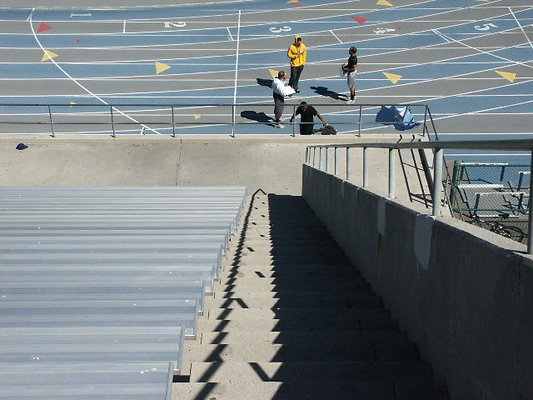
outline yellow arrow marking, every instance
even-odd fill
[[[168,65],[163,63],[157,62],[155,63],[156,69],[156,73],[159,74],[171,68],[172,67]]]
[[[196,120],[201,118],[201,115],[197,114],[194,114],[194,119]]]
[[[384,0],[380,0],[375,4],[380,5],[388,6],[392,6],[394,5],[389,2],[390,1]]]
[[[495,72],[512,83],[515,79],[517,75],[516,73],[501,71],[496,70]]]
[[[394,84],[396,84],[402,77],[402,75],[392,74],[394,73],[388,73],[384,72],[383,74]]]
[[[271,74],[272,78],[274,78],[278,76],[278,72],[280,72],[272,69],[269,69],[269,73]]]
[[[44,50],[44,52],[43,56],[41,60],[41,62],[44,62],[52,59],[59,56],[58,55],[48,50]]]

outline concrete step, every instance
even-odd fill
[[[270,255],[275,255],[280,257],[284,256],[299,257],[309,255],[321,255],[333,257],[344,256],[346,255],[337,248],[326,246],[317,247],[310,243],[309,244],[291,247],[282,248],[276,245],[272,246],[247,246],[234,252],[230,251],[227,252],[228,257],[255,255],[261,256]]]
[[[312,260],[307,260],[303,261],[296,259],[293,261],[283,261],[277,260],[274,263],[270,258],[263,263],[258,260],[248,257],[243,261],[237,254],[236,256],[227,256],[227,265],[222,269],[226,270],[229,268],[238,268],[244,270],[257,267],[264,268],[268,268],[276,270],[284,270],[294,266],[309,266],[309,268],[319,265],[333,268],[338,266],[343,267],[350,265],[350,261],[346,259],[338,260],[328,260],[326,261],[322,260],[318,261]]]
[[[313,343],[284,345],[282,344],[263,344],[253,343],[249,345],[247,344],[231,345],[224,344],[214,345],[192,345],[187,347],[184,353],[184,361],[216,362],[225,361],[252,362],[264,362],[307,361],[329,361],[333,359],[337,361],[375,361],[374,349],[372,345],[368,344],[357,344],[347,347]]]
[[[344,381],[340,385],[338,381],[329,382],[318,379],[299,382],[263,382],[259,384],[255,381],[249,382],[236,379],[225,383],[174,383],[172,389],[171,400],[193,399],[198,400],[202,399],[217,400],[248,400],[252,399],[269,400],[315,400],[324,399],[347,400],[396,400],[393,383],[373,382],[358,382],[354,380]],[[429,397],[425,400],[434,400]]]
[[[188,367],[187,374],[182,378],[192,382],[215,382],[220,383],[233,381],[250,382],[292,382],[309,381],[311,376],[324,381],[352,380],[361,381],[401,381],[407,379],[418,379],[420,382],[433,379],[430,366],[422,362],[402,361],[321,361],[308,362],[292,361],[284,362],[194,362]]]
[[[220,273],[220,277],[236,277],[238,278],[247,277],[251,275],[263,278],[290,278],[313,277],[334,277],[338,278],[351,277],[361,277],[359,270],[348,264],[333,265],[321,264],[314,264],[310,265],[285,265],[281,267],[271,266],[257,266],[253,267],[245,266],[235,266],[227,265]]]
[[[317,276],[276,277],[269,278],[261,276],[261,274],[254,273],[242,274],[242,276],[226,276],[225,272],[221,273],[219,280],[220,280],[222,284],[243,286],[244,285],[264,284],[267,285],[277,285],[281,287],[294,285],[295,286],[324,287],[328,287],[332,285],[348,285],[352,284],[355,287],[361,286],[367,288],[368,286],[364,279],[358,276],[352,277],[339,277]]]
[[[408,344],[410,343],[406,335],[398,331],[352,331],[348,330],[324,331],[307,331],[298,330],[286,332],[249,332],[245,331],[229,332],[210,332],[202,333],[198,340],[198,344],[229,344],[238,345],[242,343],[281,344],[287,344],[295,342],[303,342],[326,343],[340,345],[349,345],[353,343],[392,344]]]
[[[315,281],[314,283],[310,282],[295,283],[291,286],[290,284],[276,281],[275,283],[256,281],[248,281],[246,282],[237,280],[233,283],[226,286],[224,280],[217,285],[217,291],[221,292],[232,292],[239,297],[243,297],[245,293],[254,292],[295,293],[304,293],[321,291],[325,293],[330,293],[353,292],[359,289],[366,289],[365,283],[360,281],[333,280],[329,282],[323,282]]]
[[[306,361],[420,361],[416,346],[410,343],[382,343],[374,344],[367,342],[355,342],[350,344],[340,343],[318,343],[313,341],[305,342],[294,341],[289,344],[277,344],[256,342],[233,344],[192,344],[186,347],[184,354],[184,362],[216,362],[225,361],[256,362],[267,361],[265,362]]]
[[[343,308],[350,309],[354,307],[371,306],[377,307],[381,305],[381,301],[375,296],[369,293],[364,292],[360,293],[322,293],[318,292],[316,295],[295,297],[289,296],[283,296],[276,298],[268,295],[272,293],[266,293],[262,296],[252,296],[248,297],[240,296],[224,298],[211,298],[205,302],[204,309],[245,308],[284,308],[288,307],[295,308],[305,307],[324,308]]]
[[[276,247],[281,249],[290,248],[299,248],[312,246],[316,248],[325,249],[330,249],[334,248],[339,251],[339,249],[335,242],[330,239],[326,239],[322,241],[309,240],[305,238],[296,238],[288,242],[273,242],[265,238],[257,239],[251,239],[245,236],[244,241],[239,241],[238,245],[234,246],[237,248],[244,249],[250,247],[251,249],[268,247],[272,248]]]
[[[355,315],[342,319],[329,318],[325,317],[323,319],[309,318],[304,317],[296,319],[273,319],[249,318],[233,319],[230,314],[224,319],[208,319],[203,317],[198,320],[198,328],[197,332],[216,332],[239,331],[258,332],[271,331],[275,332],[282,331],[286,332],[303,330],[310,331],[349,330],[361,331],[374,330],[378,331],[398,329],[397,323],[390,318],[385,310],[369,310],[365,312],[360,311]]]

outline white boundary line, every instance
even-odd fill
[[[511,8],[512,7],[508,7],[509,10],[514,19],[520,28],[524,35],[528,41],[531,47],[533,48],[533,45],[531,41],[527,35],[527,34],[524,30],[522,26],[516,17],[514,13]]]
[[[533,68],[533,66],[527,64],[520,61],[516,61],[509,59],[508,58],[499,56],[490,52],[485,51],[469,45],[463,42],[459,41],[456,40],[450,37],[443,34],[436,29],[434,30],[433,30],[437,35],[445,40],[449,40],[463,45],[464,46],[484,54],[486,54],[513,64],[518,64],[529,68]],[[500,50],[505,50],[508,48],[503,48]]]
[[[234,42],[234,40],[229,27],[226,27],[227,30],[230,38],[232,42],[233,40]]]
[[[445,14],[456,11],[461,10],[463,11],[483,7],[483,4],[477,4],[472,6],[449,10],[445,8],[445,11],[439,13],[431,14],[431,16]],[[258,36],[264,39],[278,39],[286,36],[274,35],[254,35],[254,36],[244,40],[257,40]],[[412,21],[419,18],[423,18],[426,16],[415,16],[415,17],[403,19],[401,22],[409,21],[412,22],[426,22],[424,21]],[[394,23],[391,21],[386,21],[382,22],[375,22],[364,26],[376,26],[384,23],[389,24]],[[210,42],[202,42],[202,45],[224,43],[228,41],[214,41]],[[318,33],[322,34],[326,31],[314,31],[305,33],[306,36],[314,35]],[[479,20],[453,20],[450,22],[460,22],[458,25],[465,22],[474,22]],[[148,47],[167,46],[169,45],[147,45],[143,46],[130,46],[139,48]],[[155,33],[151,35],[137,35],[140,36],[177,36],[175,35],[163,35]],[[247,27],[259,27],[266,26],[269,24],[261,23],[262,24],[251,25]],[[101,47],[97,47],[96,49],[117,49],[121,46],[116,47],[109,47],[105,48]],[[334,17],[340,17],[348,15],[353,15],[353,11],[349,13],[337,15]],[[403,9],[408,7],[411,5],[400,6],[394,7],[394,9]],[[291,23],[308,21],[311,19],[301,19],[303,20],[291,21]],[[420,1],[421,4],[430,3],[434,0],[426,0],[424,1]],[[337,30],[344,30],[359,27],[354,25],[349,28],[342,28]],[[492,19],[508,14],[505,10],[505,13],[499,16],[491,17]],[[250,14],[263,13],[266,11],[262,10]],[[379,11],[382,9],[373,9],[369,11]],[[494,0],[493,3],[499,2],[503,0]],[[284,8],[279,11],[286,11]],[[285,37],[290,37],[293,35],[288,35]],[[268,10],[272,12],[277,10]],[[342,10],[346,12],[350,10]],[[185,37],[189,35],[181,35]],[[56,49],[60,49],[60,47],[56,47]],[[501,8],[507,8],[502,6]],[[367,40],[373,40],[374,38]]]
[[[86,92],[104,104],[109,106],[111,105],[97,95],[93,93],[75,79],[65,70],[52,58],[49,60],[62,72],[74,83]],[[161,134],[153,129],[143,124],[119,110],[114,107],[111,107],[121,115],[127,118],[135,123],[140,124],[144,128],[154,132],[154,133]],[[47,54],[47,52],[42,45],[36,34],[33,26],[33,22],[31,16],[28,22],[29,22],[33,35],[37,43],[43,52],[43,53]]]
[[[329,32],[338,40],[340,44],[344,44],[335,33],[331,30]]]
[[[35,8],[32,8],[30,13],[27,19],[26,20],[26,21],[30,21],[32,17],[33,13],[35,10]]]
[[[239,61],[240,39],[240,33],[241,13],[240,9],[238,14],[237,33],[236,47],[235,64],[234,86],[233,99],[233,104],[237,104],[238,75],[239,67]],[[234,131],[235,123],[235,107],[232,107],[232,137],[235,133]]]

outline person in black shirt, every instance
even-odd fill
[[[317,116],[322,122],[324,126],[328,125],[324,119],[317,111],[314,107],[309,105],[304,101],[302,101],[289,121],[292,123],[297,114],[301,116],[300,127],[300,135],[313,135],[314,120],[314,116]]]
[[[349,50],[350,58],[349,56],[348,63],[343,67],[343,71],[347,74],[347,83],[350,90],[350,99],[345,103],[350,104],[354,104],[356,97],[356,91],[355,80],[357,72],[357,68],[358,60],[356,54],[357,48],[352,46]]]

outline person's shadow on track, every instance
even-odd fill
[[[257,78],[256,80],[259,85],[264,86],[271,88],[272,86],[273,81],[274,80],[270,79]]]
[[[269,126],[274,127],[274,120],[263,112],[257,113],[259,112],[253,111],[242,111],[240,115],[243,119],[244,118]]]
[[[326,97],[330,97],[336,100],[346,100],[346,95],[330,90],[326,87],[320,86],[317,87],[313,86],[309,88],[313,90],[318,94]]]

